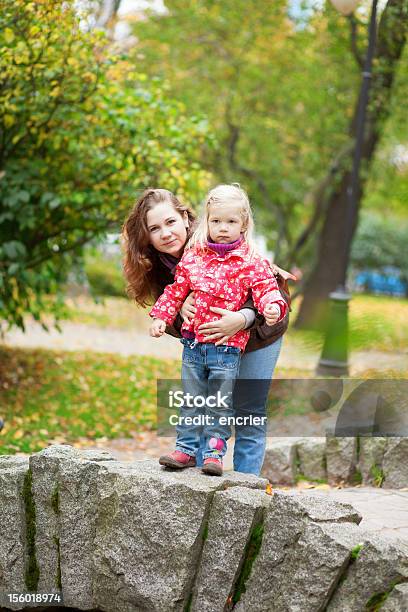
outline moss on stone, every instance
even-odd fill
[[[60,485],[56,484],[51,499],[51,505],[56,515],[59,515],[59,486]]]
[[[23,496],[25,511],[26,532],[27,558],[25,576],[25,583],[28,591],[33,592],[37,591],[40,573],[36,557],[35,539],[36,533],[36,515],[35,504],[32,492],[32,472],[30,468],[25,475],[23,489]]]
[[[310,478],[304,475],[304,474],[300,472],[296,475],[295,479],[296,483],[304,481],[319,484],[327,484],[327,479]]]
[[[364,481],[363,480],[362,474],[360,470],[356,470],[353,474],[351,478],[351,484],[355,485],[360,484]]]
[[[385,591],[378,593],[374,594],[367,602],[364,609],[367,612],[376,612],[380,610],[387,599],[393,590],[395,586],[399,584],[405,583],[408,581],[405,579],[397,579],[392,582],[389,588]]]
[[[60,541],[58,537],[54,535],[54,542],[56,546],[57,550],[57,568],[56,583],[56,587],[61,590],[62,589],[61,568],[60,546]]]
[[[262,541],[264,531],[263,520],[262,516],[262,520],[255,524],[251,531],[251,533],[244,551],[242,567],[239,575],[235,584],[233,592],[230,599],[233,605],[239,602],[239,601],[246,590],[246,583],[251,573],[253,565],[259,553]]]
[[[192,600],[193,594],[191,593],[184,608],[183,612],[190,612],[192,603]]]

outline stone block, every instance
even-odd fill
[[[23,492],[25,479],[29,468],[28,458],[15,456],[0,456],[0,605],[12,609],[20,609],[22,604],[11,604],[6,597],[6,593],[21,593],[27,591],[25,580],[27,556],[26,526],[24,497]]]
[[[361,610],[369,609],[368,603],[374,596],[388,591],[395,582],[408,580],[408,558],[406,548],[383,537],[372,534],[366,534],[362,531],[358,548],[349,564],[341,582],[338,586],[327,608],[327,612],[357,612]]]
[[[296,446],[297,438],[288,438],[272,438],[267,441],[264,463],[262,468],[261,475],[267,478],[273,483],[290,485],[294,483],[296,478]]]
[[[384,454],[383,467],[384,480],[382,486],[384,488],[403,488],[408,487],[408,437],[396,437],[394,438],[388,438],[386,450]]]
[[[349,482],[356,470],[357,456],[357,438],[353,437],[337,437],[328,433],[326,441],[326,455],[328,480],[330,484],[336,484],[340,482]]]
[[[228,598],[232,593],[242,567],[246,547],[255,529],[260,528],[263,522],[263,512],[270,502],[272,498],[263,491],[249,489],[241,487],[234,487],[224,491],[215,493],[210,511],[205,540],[199,568],[196,579],[196,591],[192,604],[192,611],[223,612]]]
[[[362,520],[360,516],[349,504],[338,504],[324,498],[319,498],[275,493],[269,506],[265,512],[264,534],[259,554],[255,560],[244,594],[233,610],[237,612],[279,611],[304,612],[323,610],[328,601],[339,578],[348,562],[352,548],[358,540],[359,529],[356,523]]]
[[[299,471],[307,478],[311,480],[327,480],[326,463],[326,437],[309,437],[298,440],[297,445],[297,451],[299,462]]]
[[[363,436],[359,438],[359,457],[358,466],[362,476],[362,482],[368,485],[379,486],[377,479],[382,474],[382,469],[383,459],[387,444],[387,438],[383,437],[367,437]]]

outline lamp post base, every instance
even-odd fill
[[[351,295],[346,291],[344,287],[340,287],[329,295],[330,303],[328,320],[321,357],[317,366],[316,373],[319,376],[327,376],[340,377],[349,375],[348,354],[348,306]]]
[[[324,376],[341,377],[349,375],[349,367],[348,362],[343,362],[332,360],[327,360],[321,358],[318,363],[316,370],[316,374],[319,376]]]

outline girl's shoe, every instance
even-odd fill
[[[159,462],[161,465],[175,469],[180,469],[192,467],[196,467],[196,462],[195,458],[187,454],[177,450],[176,450],[171,453],[164,455],[160,457]]]
[[[202,470],[203,473],[211,475],[222,476],[223,472],[223,467],[222,460],[214,457],[211,457],[204,459]]]

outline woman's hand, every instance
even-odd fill
[[[245,327],[246,321],[244,315],[239,312],[233,312],[229,310],[215,307],[210,307],[210,310],[214,313],[222,315],[220,319],[214,322],[203,323],[198,329],[201,334],[205,335],[207,340],[215,343],[216,346],[223,344],[233,335]]]
[[[275,274],[279,273],[281,277],[285,280],[291,279],[289,280],[297,281],[298,279],[296,276],[291,273],[286,271],[279,267],[275,264],[272,264],[272,269],[274,274]]]
[[[159,337],[163,335],[165,333],[166,325],[165,321],[157,318],[155,319],[154,319],[151,325],[149,330],[150,336],[155,337]]]
[[[188,295],[181,308],[180,312],[181,316],[185,322],[189,324],[194,317],[196,313],[195,300],[195,296],[194,291]]]

